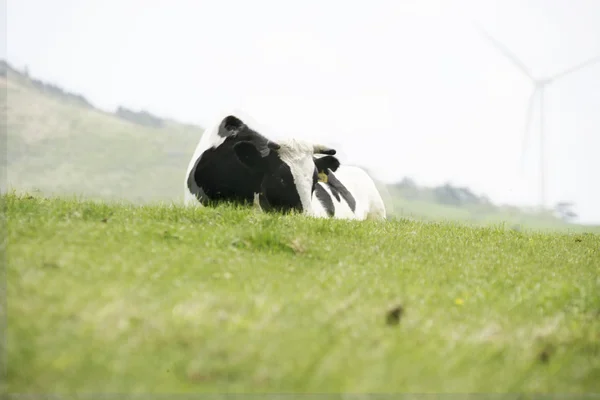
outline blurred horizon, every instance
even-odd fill
[[[433,187],[451,183],[488,197],[495,203],[529,207],[538,205],[539,112],[535,108],[522,169],[521,155],[527,107],[533,86],[532,82],[472,27],[475,20],[521,59],[537,78],[545,78],[600,54],[600,3],[590,0],[549,2],[537,1],[378,1],[361,4],[304,2],[302,7],[266,1],[249,3],[228,1],[217,2],[181,1],[176,3],[130,0],[81,3],[65,0],[50,3],[32,0],[4,1],[5,39],[1,54],[8,63],[31,76],[82,96],[99,109],[114,113],[120,106],[207,128],[222,111],[241,108],[260,124],[277,133],[325,142],[335,146],[346,162],[366,166],[379,181],[392,184],[408,177],[420,185]],[[545,109],[548,209],[560,202],[573,202],[580,224],[600,224],[600,158],[594,157],[600,146],[600,62],[557,81],[545,89]],[[191,155],[193,147],[177,149]]]

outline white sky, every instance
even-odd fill
[[[256,0],[8,0],[6,39],[0,47],[3,58],[20,68],[27,66],[32,75],[82,94],[98,107],[113,110],[119,105],[205,125],[227,108],[241,108],[274,131],[336,145],[344,161],[364,165],[378,178],[390,182],[409,175],[420,184],[435,185],[449,181],[488,195],[494,202],[533,205],[539,201],[538,156],[539,129],[537,107],[523,170],[520,161],[526,110],[533,84],[472,27],[473,19],[506,45],[539,77],[553,74],[600,54],[600,0],[371,0],[367,1],[305,0],[300,2]],[[600,62],[553,83],[546,91],[545,111],[548,202],[574,201],[584,223],[600,223],[600,71]]]

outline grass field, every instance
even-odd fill
[[[476,228],[450,223],[430,223],[410,221],[360,222],[309,219],[299,216],[277,216],[224,206],[213,209],[189,209],[167,205],[135,206],[9,194],[2,197],[8,216],[7,320],[8,378],[5,384],[9,392],[359,392],[562,392],[600,392],[600,235],[588,233],[547,234],[494,227]]]

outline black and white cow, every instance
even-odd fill
[[[308,214],[312,212],[312,199],[320,171],[337,170],[340,164],[334,155],[336,151],[325,146],[292,139],[274,142],[270,140],[252,128],[238,117],[232,114],[227,116],[205,131],[197,146],[187,169],[184,202],[188,205],[206,205],[223,201],[242,203],[253,203],[256,193],[265,209],[287,212],[293,210]],[[317,159],[315,155],[326,155]]]

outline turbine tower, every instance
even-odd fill
[[[596,62],[600,61],[600,56],[593,57],[586,61],[566,69],[551,76],[543,78],[535,78],[527,67],[504,45],[493,37],[479,25],[475,23],[475,28],[495,47],[507,58],[525,75],[533,82],[534,87],[529,100],[527,109],[522,151],[521,160],[522,164],[524,156],[536,95],[539,95],[539,110],[540,114],[539,129],[539,177],[540,181],[539,186],[539,203],[540,211],[543,210],[546,204],[546,163],[544,151],[545,130],[544,119],[544,97],[546,87],[560,79]]]

